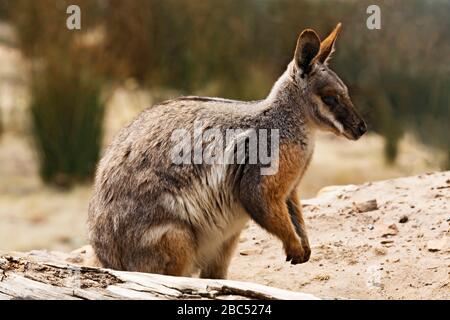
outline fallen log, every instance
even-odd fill
[[[293,299],[297,300],[318,299],[314,296],[309,294],[284,290],[248,282],[177,277],[151,274],[118,271],[100,268],[90,267],[68,262],[74,260],[73,256],[60,253],[52,253],[44,251],[33,251],[29,253],[5,252],[0,252],[0,299],[55,299],[78,300],[117,299],[258,299]]]

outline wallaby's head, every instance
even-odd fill
[[[366,124],[354,107],[349,96],[348,89],[341,79],[328,67],[327,62],[330,58],[334,50],[334,45],[341,28],[340,22],[325,40],[321,42],[316,32],[310,29],[304,30],[299,36],[295,52],[293,69],[294,73],[294,79],[299,83],[298,87],[302,89],[302,95],[305,100],[308,114],[315,125],[322,129],[333,132],[338,135],[342,135],[349,139],[355,140],[361,137],[367,130]]]

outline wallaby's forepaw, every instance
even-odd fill
[[[287,248],[286,251],[286,261],[290,261],[293,265],[304,263],[308,261],[310,257],[311,253],[311,249],[307,246],[301,247],[303,246],[294,246],[296,247]]]

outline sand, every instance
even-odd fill
[[[281,243],[252,222],[243,234],[236,253],[232,261],[229,277],[233,279],[251,281],[286,289],[310,293],[322,298],[375,299],[450,299],[450,172],[425,174],[414,177],[333,188],[310,201],[304,201],[304,211],[312,249],[311,260],[304,264],[294,266],[286,262]],[[367,212],[358,212],[358,205],[376,199],[378,209]]]

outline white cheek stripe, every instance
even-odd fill
[[[341,133],[345,132],[344,131],[343,125],[339,122],[338,122],[332,113],[320,102],[319,105],[319,110],[322,116],[323,116],[329,120],[337,130]]]

